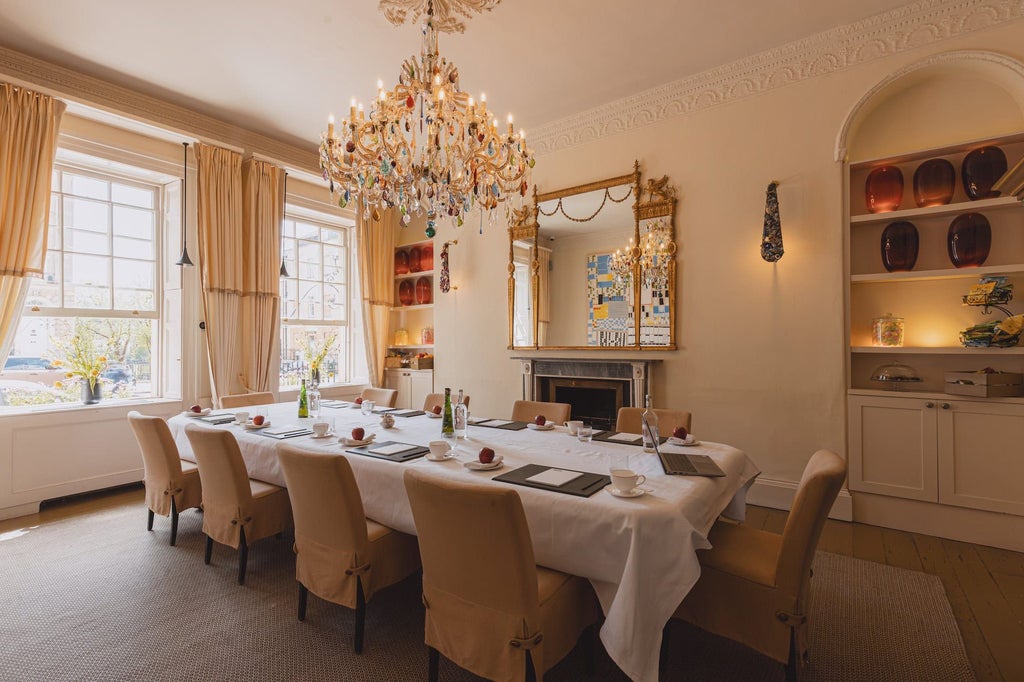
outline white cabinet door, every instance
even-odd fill
[[[1020,515],[1024,513],[1024,405],[973,401],[950,400],[938,402],[938,425],[939,501],[948,504]]]
[[[936,402],[931,400],[914,398],[849,395],[850,437],[849,486],[852,490],[933,502],[938,502],[936,430]]]
[[[409,370],[391,369],[385,370],[385,387],[391,389],[399,391],[394,406],[399,409],[409,409],[410,405],[410,374]]]
[[[411,372],[410,404],[409,407],[418,410],[422,408],[426,399],[427,395],[433,392],[433,371],[429,370],[420,370]]]

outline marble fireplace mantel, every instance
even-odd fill
[[[653,387],[652,383],[653,367],[662,360],[651,358],[606,358],[538,357],[513,356],[512,359],[520,362],[524,383],[524,398],[528,400],[538,400],[540,379],[547,377],[628,381],[630,385],[630,394],[633,406],[643,406],[645,395],[650,394]]]

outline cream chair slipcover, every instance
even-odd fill
[[[653,408],[653,411],[658,418],[660,436],[671,436],[675,428],[679,426],[684,426],[689,433],[691,429],[691,413],[687,411],[669,409]],[[644,408],[632,407],[622,407],[618,412],[615,430],[619,432],[633,433],[638,434],[642,433],[641,426],[641,418]]]
[[[161,417],[147,416],[133,410],[128,413],[127,417],[141,451],[144,467],[144,480],[148,513],[147,530],[152,531],[154,515],[171,516],[172,523],[170,541],[171,546],[176,545],[176,539],[179,513],[187,509],[200,507],[202,500],[202,490],[198,469],[194,463],[181,460],[178,449],[168,426]]]
[[[846,477],[846,460],[831,451],[819,450],[812,457],[805,468],[782,536],[741,525],[717,523],[708,536],[713,549],[699,552],[702,576],[677,610],[675,616],[716,634],[735,640],[787,665],[787,673],[795,677],[797,666],[806,659],[806,609],[812,559],[829,511]]]
[[[518,493],[511,488],[466,483],[435,477],[411,468],[403,475],[418,535],[423,568],[423,599],[426,609],[425,640],[430,649],[430,680],[436,680],[438,652],[474,674],[498,681],[523,681],[530,663],[538,679],[572,649],[583,630],[600,618],[600,608],[588,581],[536,565],[529,530]]]
[[[348,460],[341,455],[306,452],[285,444],[278,444],[277,452],[289,493],[295,524],[296,578],[299,584],[298,620],[305,620],[308,590],[324,599],[356,610],[354,649],[357,654],[362,651],[366,604],[378,590],[404,579],[419,569],[420,563],[416,538],[381,525],[365,517],[360,492]]]
[[[374,402],[377,407],[394,407],[397,400],[398,391],[394,389],[380,388],[375,388],[367,387],[361,393],[362,400],[369,400]]]
[[[422,410],[426,412],[431,412],[435,406],[441,406],[443,409],[444,401],[444,393],[431,393],[426,396]],[[463,395],[463,403],[468,409],[470,401],[469,395]],[[453,395],[453,409],[455,405],[455,398]]]
[[[197,461],[203,490],[203,530],[207,537],[205,563],[210,564],[213,541],[239,549],[238,583],[244,584],[248,549],[248,545],[260,539],[282,532],[292,526],[291,511],[287,491],[283,488],[259,481],[250,480],[235,437],[230,431],[206,428],[190,424],[185,429]]]
[[[259,392],[255,393],[248,393],[222,396],[220,400],[221,408],[226,409],[255,405],[275,403],[275,399],[271,392]]]
[[[537,415],[543,414],[547,420],[559,425],[570,419],[571,405],[564,403],[518,400],[514,402],[511,417],[512,421],[533,422]]]

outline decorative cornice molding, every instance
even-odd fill
[[[259,154],[286,166],[319,174],[316,146],[300,147],[239,127],[161,99],[6,48],[0,46],[0,78],[19,85],[165,128],[209,143],[230,145]]]
[[[537,127],[531,136],[535,153],[541,155],[657,123],[664,120],[766,92],[777,88],[962,35],[1024,18],[1024,3],[1020,0],[921,0],[897,9],[875,15],[864,20],[830,30],[685,78]]]

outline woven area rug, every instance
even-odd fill
[[[169,521],[158,518],[154,533],[145,532],[145,509],[139,504],[48,524],[23,534],[10,533],[0,539],[0,679],[22,682],[73,680],[413,680],[426,678],[427,654],[422,640],[423,615],[417,576],[380,593],[368,604],[365,649],[361,657],[352,653],[353,613],[311,596],[305,623],[296,621],[296,589],[290,539],[268,539],[251,548],[246,586],[236,585],[236,552],[216,545],[212,566],[204,566],[200,515],[192,510],[182,515],[177,548],[167,546]],[[812,662],[806,680],[973,680],[952,611],[937,577],[821,552],[816,556],[810,617]],[[782,680],[782,667],[735,644],[677,622],[673,627],[668,680]],[[601,649],[594,677],[586,677],[580,646],[545,677],[549,680],[626,679]],[[443,660],[441,680],[478,679]]]

